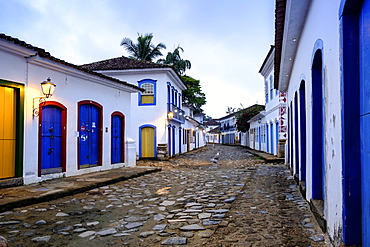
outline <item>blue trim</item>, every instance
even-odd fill
[[[324,160],[325,156],[324,125],[325,114],[324,109],[325,108],[324,101],[324,70],[323,47],[323,43],[320,39],[315,42],[311,63],[312,95],[312,163],[312,198],[315,199],[324,200],[324,184],[325,164]]]
[[[301,158],[300,163],[301,163],[300,174],[301,181],[306,181],[306,129],[306,105],[305,86],[305,82],[306,81],[302,80],[300,85],[299,92],[299,108],[300,112],[299,117],[300,121],[300,125],[299,127],[301,132],[300,135]]]
[[[269,144],[270,146],[269,138],[269,134],[270,136],[269,131],[269,127],[268,123],[266,123],[265,128],[265,135],[267,135],[266,142],[266,152],[269,153],[270,151],[270,149]]]
[[[142,155],[142,147],[141,149],[142,143],[142,128],[149,127],[154,129],[154,157],[157,157],[157,149],[156,151],[157,144],[156,135],[157,133],[156,126],[148,124],[146,124],[139,127],[139,156],[141,159]]]
[[[293,151],[295,158],[294,156],[295,164],[295,174],[299,174],[300,172],[300,163],[299,156],[300,152],[299,147],[299,136],[298,117],[298,94],[299,93],[295,92],[294,97],[294,114],[293,118],[294,124],[294,153]]]
[[[157,89],[157,80],[148,79],[144,79],[140,81],[138,81],[138,87],[142,87],[140,86],[145,83],[149,83],[153,84],[154,90],[154,103],[141,103],[141,92],[138,93],[138,104],[139,106],[143,106],[156,105]]]
[[[366,236],[362,237],[362,222],[363,218],[361,212],[363,203],[361,193],[362,190],[361,167],[367,164],[361,164],[361,149],[360,142],[361,138],[360,129],[360,100],[353,99],[360,99],[360,72],[359,63],[360,59],[359,54],[359,11],[360,1],[350,1],[342,0],[339,14],[341,23],[340,30],[341,35],[340,46],[342,51],[341,56],[341,100],[342,138],[341,142],[342,150],[343,204],[342,220],[343,222],[343,242],[347,245],[368,245]],[[346,11],[348,15],[344,15]]]

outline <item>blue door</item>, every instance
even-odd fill
[[[46,106],[42,107],[41,132],[41,174],[45,174],[58,172],[62,172],[62,110],[58,107],[51,105]]]
[[[323,72],[322,51],[323,50],[319,49],[315,52],[311,71],[312,75],[312,140],[312,176],[313,182],[312,195],[313,199],[324,200],[324,173],[325,175],[324,159],[325,155],[324,150],[325,146],[324,135],[324,121],[323,78]]]
[[[362,7],[359,18],[360,20],[359,24],[360,38],[360,113],[361,153],[362,175],[362,213],[363,225],[362,223],[363,231],[363,246],[370,246],[370,167],[370,102],[370,73],[369,69],[370,63],[370,34],[369,30],[370,20],[370,0],[365,0]]]
[[[80,117],[79,122],[80,132],[79,145],[80,151],[79,156],[80,156],[79,160],[79,164],[81,168],[99,165],[99,125],[100,127],[99,119],[99,115],[100,109],[94,105],[88,104],[81,104],[80,107]]]
[[[123,134],[123,119],[121,116],[117,115],[113,115],[112,118],[112,144],[111,142],[112,148],[111,152],[112,154],[112,164],[124,162],[123,155],[123,139],[124,141]]]

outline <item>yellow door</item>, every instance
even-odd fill
[[[14,89],[0,86],[0,179],[2,178],[15,177],[15,161],[16,139],[16,130],[15,126],[16,120],[16,108],[15,93]]]
[[[154,157],[154,128],[150,127],[145,127],[141,129],[141,157],[146,158],[150,157]]]

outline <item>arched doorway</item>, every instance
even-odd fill
[[[39,115],[39,176],[43,174],[47,174],[61,172],[66,172],[66,125],[67,109],[62,104],[55,102],[51,101],[47,101],[44,106],[41,107]]]
[[[325,108],[323,97],[324,97],[323,90],[324,87],[323,82],[323,58],[322,49],[317,49],[313,56],[312,68],[311,72],[312,84],[312,117],[311,115],[312,123],[312,187],[312,198],[314,199],[323,200],[324,198],[324,153],[325,148],[324,133],[324,106]],[[322,41],[319,39],[316,45],[322,47]]]
[[[145,125],[141,126],[139,131],[140,135],[139,140],[140,138],[140,144],[139,157],[142,158],[151,158],[156,157],[155,146],[156,148],[156,133],[155,126],[149,125]]]
[[[114,112],[111,117],[111,163],[114,164],[119,163],[123,163],[125,158],[124,154],[125,148],[124,150],[125,144],[124,146],[125,140],[124,136],[125,126],[125,119],[123,114],[119,112]]]

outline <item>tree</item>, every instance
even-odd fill
[[[166,59],[160,59],[156,62],[168,65],[172,65],[175,70],[181,75],[182,75],[185,73],[186,69],[190,69],[191,68],[191,64],[189,60],[183,60],[180,55],[180,51],[183,52],[184,52],[183,48],[179,46],[172,52],[173,53],[169,52],[167,54]]]
[[[265,106],[257,104],[247,108],[240,111],[236,114],[236,123],[238,131],[245,132],[247,132],[249,129],[250,125],[248,122],[250,119],[265,109]]]
[[[200,81],[193,78],[189,76],[182,76],[182,79],[187,87],[187,89],[182,91],[183,100],[183,104],[184,103],[195,108],[194,114],[195,113],[201,113],[204,111],[200,108],[206,103],[206,98],[204,93],[202,92],[200,84]]]
[[[228,115],[236,112],[236,108],[234,107],[232,107],[228,106],[226,112],[224,112]]]
[[[143,35],[138,33],[137,43],[135,44],[131,39],[126,37],[122,40],[120,45],[124,47],[131,57],[131,58],[135,58],[141,60],[148,61],[152,61],[156,58],[163,55],[161,52],[161,49],[166,49],[166,47],[163,43],[159,43],[159,44],[155,46],[152,42],[153,34],[151,33]]]

